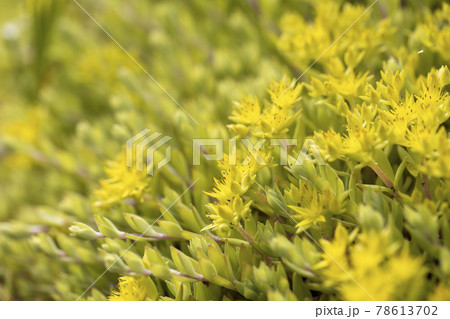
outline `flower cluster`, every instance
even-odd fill
[[[295,226],[298,227],[298,233],[308,229],[312,226],[316,226],[320,223],[324,223],[331,218],[331,216],[342,212],[342,204],[332,189],[325,188],[321,194],[314,189],[310,184],[305,183],[301,183],[300,188],[298,188],[292,185],[289,191],[285,191],[286,195],[290,197],[297,205],[288,205],[294,212],[293,218],[300,220],[300,222]]]
[[[411,160],[422,173],[438,177],[447,176],[448,170],[442,164],[441,159],[447,158],[449,144],[446,140],[446,131],[440,126],[449,118],[450,104],[450,96],[442,90],[449,82],[450,73],[447,66],[443,66],[438,70],[433,70],[429,72],[426,78],[419,77],[414,85],[417,89],[410,92],[404,88],[404,72],[394,72],[390,70],[381,73],[382,80],[376,83],[377,90],[368,85],[366,95],[362,96],[362,104],[358,104],[352,108],[347,107],[346,116],[346,131],[342,134],[337,133],[332,129],[326,132],[316,133],[316,140],[331,160],[338,158],[354,160],[365,165],[373,166],[378,164],[377,153],[389,146],[398,145],[406,147],[411,153]]]
[[[127,167],[124,154],[122,153],[118,161],[109,161],[105,170],[108,177],[100,182],[100,187],[95,193],[98,199],[93,205],[100,206],[107,206],[127,198],[129,198],[139,202],[143,200],[143,195],[147,190],[148,192],[149,176],[144,173],[139,171],[135,168],[131,168]]]
[[[450,12],[450,5],[444,2],[441,9],[439,9],[434,12],[426,12],[424,23],[420,24],[415,31],[414,37],[426,46],[426,48],[434,52],[438,53],[447,64],[450,60],[450,40],[449,36],[450,32],[449,20]]]
[[[262,109],[257,98],[251,96],[245,97],[239,102],[234,102],[234,108],[232,114],[229,119],[238,124],[228,125],[229,129],[239,137],[244,137],[250,132],[255,136],[262,138],[267,138],[278,137],[288,132],[288,128],[298,116],[300,114],[300,110],[294,113],[292,111],[293,108],[300,99],[299,97],[302,90],[302,85],[296,85],[295,80],[290,82],[287,78],[283,78],[280,82],[273,82],[268,90],[271,102],[265,101],[266,107]]]
[[[159,296],[157,289],[155,285],[151,279],[147,277],[135,277],[123,276],[119,278],[119,283],[117,287],[118,291],[113,291],[111,296],[109,298],[110,301],[136,301],[157,300]]]
[[[332,241],[320,240],[323,247],[323,263],[316,268],[324,267],[323,272],[326,286],[337,287],[344,300],[375,300],[379,301],[400,299],[407,300],[416,300],[423,284],[423,278],[426,272],[420,257],[412,257],[407,246],[401,248],[398,244],[392,243],[386,230],[381,231],[369,230],[359,234],[349,234],[346,228],[338,224]]]
[[[217,201],[216,203],[211,203],[207,205],[208,211],[211,213],[207,216],[213,220],[212,224],[204,228],[204,230],[217,228],[226,234],[230,234],[230,227],[241,225],[240,224],[241,219],[246,219],[251,212],[250,207],[253,201],[249,200],[244,201],[242,197],[254,183],[254,179],[256,178],[256,174],[260,168],[268,164],[270,160],[269,155],[258,152],[258,158],[248,155],[245,159],[240,156],[233,160],[229,156],[225,155],[219,166],[221,169],[222,179],[215,179],[215,186],[212,192],[207,192],[206,194]]]
[[[279,48],[287,54],[301,69],[305,69],[319,57],[322,58],[317,62],[326,67],[331,59],[338,58],[343,58],[349,48],[369,52],[365,58],[365,62],[370,64],[377,60],[375,56],[381,53],[395,31],[389,19],[381,19],[374,21],[364,14],[366,7],[359,4],[352,4],[348,2],[328,0],[312,1],[312,18],[296,13],[285,14],[280,22],[281,34],[277,43]],[[360,20],[349,28],[349,21]]]

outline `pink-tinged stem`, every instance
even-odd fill
[[[393,189],[393,183],[390,179],[378,165],[374,164],[375,165],[370,166],[378,176],[388,188]]]
[[[427,199],[431,199],[431,194],[429,186],[429,180],[427,176],[423,174],[422,175],[422,184],[424,188],[424,192]]]

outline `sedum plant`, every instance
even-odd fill
[[[21,12],[14,21],[4,22],[4,47],[0,67],[11,80],[16,68],[25,72],[15,87],[1,88],[5,106],[1,109],[0,172],[6,200],[0,204],[0,257],[6,262],[0,266],[0,298],[7,299],[105,300],[444,300],[450,299],[450,232],[449,213],[450,143],[448,133],[450,75],[448,49],[448,4],[437,1],[381,1],[366,10],[373,2],[319,1],[253,1],[208,3],[203,1],[122,4],[103,1],[86,6],[115,37],[126,40],[124,45],[183,104],[183,110],[80,11],[68,1],[41,0],[12,5],[8,10]],[[150,176],[135,167],[127,167],[125,141],[146,127],[171,137],[171,161]],[[193,139],[222,139],[226,153],[218,160],[207,160],[214,150],[203,148],[200,165],[194,165]],[[80,23],[92,23],[93,37],[86,37]],[[28,39],[34,40],[32,57],[20,53],[30,50]],[[141,30],[127,29],[131,18]],[[164,158],[164,153],[157,150],[155,159]],[[177,63],[161,65],[167,59]]]

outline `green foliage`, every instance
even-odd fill
[[[3,36],[0,48],[0,69],[4,80],[0,90],[0,186],[3,194],[0,208],[0,299],[5,300],[376,300],[448,300],[450,296],[450,168],[450,142],[447,130],[450,111],[449,30],[450,5],[436,1],[381,0],[362,16],[372,1],[213,1],[79,1],[82,6],[128,51],[128,56],[72,1],[41,0],[8,2],[0,14]],[[171,136],[172,161],[150,176],[126,165],[124,143],[144,127]],[[201,165],[193,165],[192,143],[195,138],[224,139],[227,154],[218,162],[201,158]],[[259,138],[281,140],[280,145],[267,142],[259,148],[245,148],[245,143],[256,145]],[[183,110],[147,75],[147,71],[183,106]],[[237,163],[231,164],[234,143]]]

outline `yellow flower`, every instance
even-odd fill
[[[366,94],[360,97],[366,102],[357,105],[346,113],[347,126],[345,134],[339,134],[331,129],[327,132],[315,133],[315,140],[330,161],[338,159],[353,160],[366,164],[374,161],[374,152],[383,149],[388,143],[406,146],[414,152],[419,154],[430,167],[426,170],[423,163],[415,163],[434,176],[446,176],[447,173],[439,161],[447,158],[448,140],[444,137],[446,131],[437,134],[437,129],[450,117],[450,97],[443,89],[450,81],[450,74],[448,67],[444,66],[437,70],[431,70],[426,78],[419,79],[417,85],[420,88],[418,94],[414,95],[409,92],[403,92],[405,73],[389,70],[380,73],[383,80],[377,83],[377,90],[370,86],[366,87]],[[316,83],[314,87],[327,87]]]
[[[360,5],[354,5],[347,2],[328,0],[320,0],[318,1],[309,1],[314,11],[314,16],[308,20],[300,15],[291,13],[284,15],[280,24],[281,34],[277,43],[278,47],[288,55],[294,63],[298,65],[300,69],[305,69],[320,56],[318,63],[325,66],[329,63],[329,57],[336,57],[343,58],[349,48],[355,46],[370,53],[367,59],[377,56],[387,42],[389,35],[395,32],[388,19],[374,22],[369,25],[368,21],[370,14],[363,15],[365,8]],[[349,29],[349,21],[361,20]],[[345,36],[341,37],[344,32]]]
[[[443,2],[442,8],[441,10],[437,10],[433,13],[427,13],[426,18],[424,23],[418,26],[414,34],[428,49],[439,54],[445,61],[450,62],[450,27],[449,23],[450,9],[450,4]]]
[[[222,170],[222,180],[214,179],[215,185],[212,192],[205,192],[211,197],[217,199],[217,203],[211,203],[207,205],[208,213],[208,217],[214,222],[202,230],[213,229],[218,229],[227,234],[230,230],[230,226],[235,226],[239,224],[241,220],[246,218],[250,213],[251,200],[244,202],[241,196],[245,194],[254,181],[257,171],[263,166],[267,165],[271,160],[270,155],[260,151],[259,154],[265,163],[259,163],[254,157],[250,156],[244,159],[243,153],[238,151],[235,161],[225,154],[223,160],[219,162],[219,166]]]
[[[147,277],[137,277],[123,276],[119,278],[118,290],[113,290],[111,295],[108,299],[111,301],[136,301],[157,300],[159,296],[157,289],[155,285],[151,279]]]
[[[287,132],[289,127],[301,111],[292,114],[291,110],[300,99],[299,97],[302,89],[302,85],[294,85],[295,80],[289,81],[285,76],[281,81],[272,83],[268,90],[271,101],[262,112],[257,97],[245,97],[239,102],[235,102],[232,113],[229,119],[236,123],[227,127],[239,137],[244,137],[250,131],[256,136],[261,138],[278,136]]]
[[[365,121],[360,113],[348,111],[347,116],[347,131],[345,135],[338,134],[333,130],[331,128],[328,132],[316,133],[315,138],[319,147],[328,155],[330,160],[332,161],[338,158],[346,160],[347,159],[351,159],[363,163],[368,163],[373,161],[373,152],[385,146],[386,143],[379,136],[376,124],[372,121]]]
[[[333,161],[340,158],[344,158],[344,151],[343,153],[344,146],[343,139],[342,135],[336,132],[332,128],[326,132],[315,133],[315,140],[320,148],[325,151],[326,155],[328,155],[328,160]]]
[[[416,164],[419,170],[425,174],[437,177],[443,177],[450,176],[450,171],[445,163],[447,163],[450,157],[450,144],[445,127],[441,127],[441,124],[448,120],[450,113],[450,98],[447,92],[443,92],[443,87],[450,82],[449,72],[447,67],[442,67],[438,70],[433,70],[428,74],[426,79],[422,79],[418,81],[421,87],[421,93],[415,96],[415,101],[411,97],[403,102],[396,108],[394,108],[394,118],[385,122],[390,126],[405,129],[404,138],[394,140],[398,143],[407,147],[413,153],[419,155],[421,160]],[[403,126],[398,125],[400,121],[403,121]]]
[[[438,132],[433,132],[422,127],[415,127],[408,133],[408,145],[412,151],[422,155],[422,160],[420,163],[416,163],[417,167],[422,173],[439,178],[450,177],[450,170],[448,164],[450,161],[450,141],[447,135],[447,132],[443,126]]]
[[[316,269],[321,270],[325,278],[325,285],[331,286],[336,283],[346,281],[348,276],[342,268],[346,270],[349,269],[349,262],[347,258],[347,249],[349,242],[349,235],[347,229],[339,223],[335,230],[333,241],[321,240],[320,243],[326,253],[322,255],[323,261],[316,265]]]
[[[269,92],[270,98],[273,104],[279,105],[282,110],[287,110],[293,107],[295,103],[300,100],[299,96],[300,96],[302,89],[302,85],[295,85],[296,80],[289,81],[285,76],[281,81],[277,82],[272,82],[272,83],[267,91]]]
[[[264,111],[258,123],[259,125],[258,129],[253,132],[255,136],[263,138],[267,137],[271,138],[288,132],[288,127],[292,124],[296,117],[300,114],[301,110],[291,115],[291,110],[300,99],[300,95],[302,90],[302,85],[294,85],[294,81],[290,81],[285,77],[279,82],[273,82],[268,90],[272,103],[269,104]]]
[[[297,206],[291,205],[287,207],[291,208],[295,213],[293,218],[301,221],[295,226],[299,228],[297,232],[301,232],[326,221],[332,214],[336,214],[340,212],[340,204],[338,200],[331,190],[325,189],[321,195],[306,183],[302,183],[300,190],[291,184],[291,194],[298,194],[298,198],[293,199],[302,206]]]
[[[252,124],[259,120],[260,115],[261,111],[258,99],[253,96],[243,97],[240,102],[235,101],[233,104],[233,108],[232,115],[228,118],[236,123],[245,124]]]
[[[310,88],[311,92],[310,95],[314,97],[318,97],[322,96],[333,97],[339,96],[349,101],[353,101],[355,99],[360,97],[364,93],[364,89],[372,77],[368,72],[361,74],[355,72],[353,67],[359,62],[364,54],[364,52],[360,52],[358,57],[354,57],[354,59],[346,62],[347,68],[344,67],[344,65],[339,58],[332,58],[327,65],[328,74],[323,75],[323,82],[316,78],[314,78],[314,85]],[[348,66],[351,62],[352,67]]]
[[[321,243],[324,249],[323,257],[324,261],[319,268],[325,278],[325,285],[332,287],[336,287],[343,300],[374,300],[378,301],[389,300],[413,300],[421,297],[421,291],[422,279],[425,274],[425,269],[422,265],[422,259],[411,256],[406,245],[399,252],[399,244],[391,242],[387,229],[380,231],[366,230],[359,235],[353,245],[346,229],[339,224],[336,229],[334,238],[331,242],[322,239]]]
[[[224,201],[236,195],[239,196],[243,194],[247,191],[249,186],[253,183],[253,179],[259,167],[257,161],[254,159],[247,164],[243,164],[242,156],[239,156],[239,160],[237,157],[235,162],[228,156],[225,154],[223,160],[219,162],[219,166],[222,170],[222,179],[220,180],[214,179],[215,185],[213,192],[209,192],[206,194],[220,201]]]
[[[411,123],[417,119],[417,113],[414,109],[414,99],[412,95],[407,94],[404,101],[399,101],[398,103],[392,102],[392,109],[386,110],[378,109],[378,115],[377,120],[380,127],[379,131],[381,136],[383,136],[391,142],[396,144],[405,145],[406,141],[406,134]]]
[[[228,230],[229,226],[231,225],[235,226],[239,224],[240,220],[248,216],[250,212],[250,206],[253,202],[251,200],[246,202],[245,205],[241,197],[233,196],[230,200],[223,203],[213,203],[208,205],[212,213],[207,216],[213,220],[213,224],[208,227],[208,226],[204,229],[213,229],[218,227],[223,230]]]
[[[149,176],[142,172],[138,171],[134,168],[129,168],[126,164],[125,155],[122,153],[118,161],[109,161],[105,170],[106,174],[109,177],[100,182],[100,188],[95,191],[95,193],[99,200],[94,203],[97,206],[108,206],[121,200],[130,197],[137,201],[142,201],[144,193],[147,189],[149,182]]]

